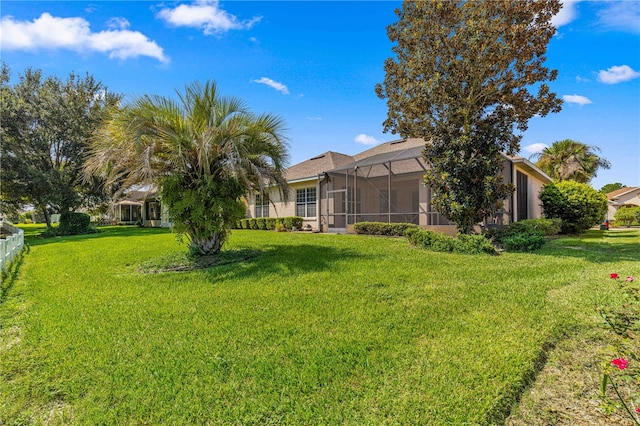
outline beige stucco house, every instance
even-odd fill
[[[157,190],[151,189],[146,191],[140,190],[136,190],[126,193],[124,197],[114,204],[113,217],[114,222],[120,224],[141,224],[145,227],[170,227],[170,222],[168,218],[168,212],[162,206]]]
[[[416,223],[424,228],[455,235],[455,225],[431,207],[431,189],[423,185],[423,176],[427,167],[422,158],[422,149],[425,143],[423,139],[405,139],[385,143],[351,156],[330,151],[290,167],[285,174],[290,187],[289,203],[283,203],[276,191],[249,195],[247,217],[276,217],[299,216],[304,218],[304,224],[325,232],[352,233],[354,223],[365,221],[402,222]],[[522,219],[539,218],[542,214],[538,194],[543,186],[552,179],[525,158],[504,156],[503,174],[505,181],[516,184],[516,192],[504,202],[502,211],[494,217],[486,219],[485,224],[505,224]]]
[[[640,187],[625,187],[611,192],[607,194],[608,204],[607,219],[611,220],[614,219],[614,215],[619,208],[623,206],[640,206]]]

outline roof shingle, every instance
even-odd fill
[[[336,168],[354,161],[354,157],[347,155],[331,151],[329,151],[292,166],[285,171],[286,180],[289,182],[302,179],[316,177],[322,172]]]

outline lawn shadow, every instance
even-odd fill
[[[636,261],[640,260],[640,234],[634,229],[626,231],[590,231],[580,236],[563,238],[549,243],[544,249],[539,252],[532,253],[540,256],[571,257],[581,258],[593,263],[604,263],[622,261]]]
[[[25,245],[18,255],[11,260],[8,264],[6,271],[0,271],[1,278],[0,283],[0,306],[5,301],[9,292],[16,281],[25,256],[29,253],[30,249],[29,245]]]
[[[312,272],[318,272],[330,270],[340,271],[341,263],[356,258],[363,258],[367,257],[353,250],[326,245],[306,244],[272,245],[264,246],[257,250],[257,256],[250,258],[243,262],[229,265],[216,266],[204,270],[213,281],[226,280],[240,280],[257,276],[273,275],[278,276],[287,276]]]
[[[38,235],[25,235],[25,243],[32,246],[44,245],[54,243],[68,243],[79,242],[91,239],[109,237],[122,237],[148,235],[166,234],[172,232],[167,228],[142,228],[135,226],[111,226],[107,227],[99,227],[97,233],[66,236],[59,236],[47,238],[43,238]]]

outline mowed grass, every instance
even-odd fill
[[[225,250],[257,250],[261,254],[247,261],[187,272],[141,273],[138,265],[185,250],[167,230],[113,227],[94,235],[31,241],[0,310],[0,424],[373,424],[490,424],[503,422],[513,404],[544,362],[546,350],[569,329],[597,323],[594,306],[617,298],[607,283],[609,272],[640,276],[640,231],[591,232],[580,238],[558,239],[537,254],[459,255],[429,252],[410,247],[404,239],[235,230]]]

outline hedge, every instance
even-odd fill
[[[632,226],[634,222],[640,222],[640,207],[630,206],[622,206],[614,213],[614,218],[617,224],[628,227]]]
[[[407,229],[412,228],[418,228],[418,226],[412,223],[397,223],[375,222],[359,222],[354,225],[354,229],[357,234],[375,235],[392,236],[404,236]]]
[[[43,237],[64,236],[86,234],[96,233],[98,232],[95,226],[90,223],[90,215],[83,213],[66,211],[61,214],[59,227],[55,228],[49,228],[40,235]]]
[[[482,235],[474,235],[460,234],[455,238],[436,232],[422,229],[418,227],[410,227],[405,230],[405,235],[410,243],[418,247],[433,251],[442,252],[449,252],[469,254],[478,254],[482,253],[491,254],[496,254],[495,248],[489,240]]]
[[[282,218],[247,218],[238,220],[234,225],[235,229],[271,230],[275,230],[278,223],[282,224],[286,230],[298,230],[302,228],[303,218],[299,217],[286,217]]]

